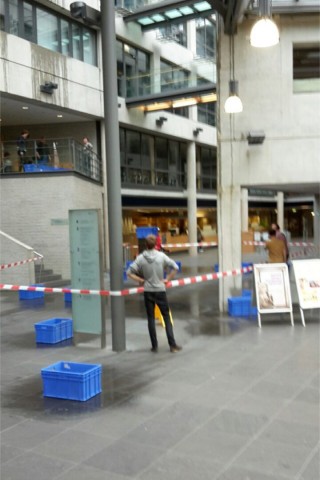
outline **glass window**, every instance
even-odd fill
[[[215,25],[207,19],[200,18],[196,20],[196,50],[197,56],[204,58],[215,58]]]
[[[187,27],[186,23],[183,23],[179,24],[172,24],[167,27],[159,28],[158,31],[159,32],[158,37],[162,38],[163,39],[167,39],[175,42],[181,45],[186,47],[187,45]]]
[[[23,6],[23,28],[22,37],[27,40],[32,41],[36,40],[35,39],[35,31],[34,24],[33,9],[32,5],[24,1]]]
[[[156,169],[168,170],[168,142],[167,140],[162,138],[156,137],[155,142],[155,153],[156,165]]]
[[[185,70],[180,67],[169,63],[162,60],[160,64],[161,74],[161,90],[162,92],[171,90],[175,90],[183,88],[188,86],[189,72]]]
[[[133,97],[150,93],[150,55],[123,42],[117,41],[116,47],[117,63],[117,73],[118,95],[122,97]]]
[[[127,131],[126,134],[126,151],[127,155],[126,162],[128,166],[133,167],[139,167],[141,166],[141,162],[140,151],[141,153],[140,144],[140,134],[137,132],[131,131]]]
[[[149,168],[150,170],[151,164],[151,136],[149,135],[142,134],[141,137],[141,164],[143,168]]]
[[[4,0],[0,0],[0,30],[3,31],[5,30],[5,2]]]
[[[150,92],[150,56],[144,52],[143,52],[139,50],[138,53],[138,65],[139,87],[139,94],[142,95],[149,94]]]
[[[126,97],[132,97],[137,96],[137,86],[136,65],[137,53],[135,49],[124,43],[124,62],[125,66],[126,84]]]
[[[213,126],[217,125],[216,124],[216,102],[210,102],[212,103],[202,104],[198,105],[198,122],[204,123]]]
[[[54,15],[44,10],[37,8],[37,41],[39,45],[49,49],[53,51],[59,51],[59,45],[58,22],[58,18]]]
[[[117,75],[118,95],[121,97],[125,97],[125,84],[124,79],[125,81],[124,72],[123,50],[123,43],[117,40],[116,45],[117,68]]]
[[[82,44],[81,31],[80,26],[76,24],[72,24],[72,44],[73,58],[75,58],[79,60],[82,60]]]
[[[97,65],[96,31],[92,29],[87,28],[76,21],[72,21],[58,13],[41,6],[38,6],[38,2],[22,0],[0,0],[0,29],[51,50],[69,56],[73,57],[90,64]]]
[[[200,168],[200,172],[197,179],[197,185],[198,189],[203,190],[207,190],[216,191],[216,172],[217,168],[216,155],[216,149],[202,147],[198,146],[197,149],[197,163]]]
[[[85,62],[92,65],[96,65],[96,47],[95,36],[92,31],[91,31],[87,29],[83,28],[83,58],[84,62]]]
[[[320,46],[293,46],[293,81],[294,92],[309,92],[320,91]]]
[[[71,51],[70,46],[71,48],[70,41],[70,25],[68,21],[62,20],[61,21],[61,53],[68,56],[71,56]]]
[[[18,5],[18,0],[10,0],[9,3],[9,33],[18,36],[19,34],[19,26]]]

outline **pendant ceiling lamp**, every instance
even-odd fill
[[[271,18],[271,0],[259,0],[259,14],[261,18],[256,22],[252,28],[250,35],[250,42],[252,46],[259,48],[264,48],[268,47],[273,46],[279,43],[279,31],[277,26]]]
[[[233,113],[239,113],[243,111],[243,107],[242,102],[238,95],[238,81],[235,80],[234,63],[234,38],[232,33],[230,36],[230,44],[229,42],[230,50],[230,72],[231,78],[229,82],[229,96],[226,101],[224,106],[225,112],[230,114]]]

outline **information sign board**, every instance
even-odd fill
[[[291,324],[294,325],[292,310],[292,306],[288,268],[285,263],[272,263],[268,264],[254,264],[254,272],[256,295],[257,300],[258,318],[259,327],[261,327],[261,314],[269,313],[284,312],[290,312]]]
[[[309,309],[320,308],[320,259],[309,259],[307,260],[296,260],[292,261],[298,294],[302,323],[305,326],[304,314],[303,309]]]
[[[90,210],[69,210],[70,247],[71,267],[71,276],[72,288],[78,289],[103,290],[101,262],[101,246],[99,214],[98,210],[88,209]],[[75,332],[84,333],[101,334],[103,331],[103,305],[101,296],[97,295],[88,295],[72,294],[72,305],[73,327]]]

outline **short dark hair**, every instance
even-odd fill
[[[156,243],[156,236],[151,234],[147,236],[145,240],[147,249],[150,250],[154,248]]]
[[[270,229],[268,233],[269,233],[269,236],[276,236],[276,231],[274,229]]]

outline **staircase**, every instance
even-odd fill
[[[71,279],[62,279],[62,275],[54,273],[53,269],[45,269],[44,264],[35,264],[35,283],[40,284],[46,287],[60,287],[67,286],[71,284]]]

